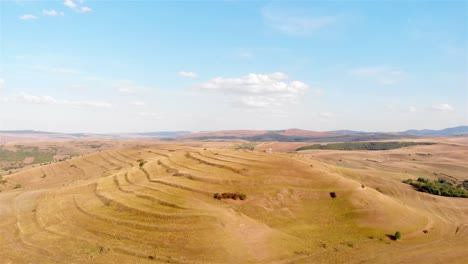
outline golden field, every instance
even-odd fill
[[[419,146],[383,151],[349,151],[311,150],[287,153],[306,143],[263,143],[256,145],[256,150],[234,150],[231,143],[177,142],[166,143],[145,141],[121,144],[60,162],[27,168],[3,177],[6,181],[0,188],[0,263],[468,263],[468,199],[436,196],[415,191],[410,185],[402,183],[404,179],[452,177],[459,181],[468,180],[468,138],[439,138],[423,140],[438,143],[430,146]],[[247,194],[247,200],[218,200],[213,198],[213,193],[238,192]],[[403,239],[396,241],[389,238],[397,231],[401,232]],[[330,192],[336,192],[336,198],[331,198]],[[271,147],[274,153],[264,152]]]

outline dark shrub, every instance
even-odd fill
[[[395,240],[397,240],[401,239],[401,233],[398,231],[397,231],[394,236],[395,238]]]
[[[331,192],[329,193],[331,198],[336,198],[336,193],[335,192]]]
[[[213,196],[213,198],[220,200],[221,199],[229,199],[238,200],[236,199],[244,200],[246,199],[246,195],[241,193],[226,193],[218,194],[220,193],[215,193]]]

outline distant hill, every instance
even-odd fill
[[[395,139],[402,138],[414,138],[415,136],[403,133],[379,133],[361,132],[349,131],[351,132],[341,131],[320,132],[297,129],[288,129],[286,130],[239,130],[219,131],[195,133],[182,136],[178,139],[209,141],[221,141],[244,140],[254,142],[278,141],[279,142],[349,142],[356,141],[379,140]]]
[[[189,131],[164,131],[160,132],[152,132],[139,133],[137,134],[147,136],[164,137],[168,137],[179,136],[192,133]]]
[[[40,131],[32,130],[0,130],[0,134],[27,134],[31,135],[34,134],[57,134],[59,133],[51,132]]]
[[[146,132],[128,133],[124,133],[112,134],[117,136],[120,138],[148,138],[146,137],[155,138],[156,138],[177,137],[192,133],[189,131],[158,131],[156,132]]]
[[[99,139],[131,139],[154,138],[160,139],[171,138],[176,138],[184,135],[192,133],[188,131],[165,131],[153,132],[131,133],[116,133],[108,134],[86,133],[66,133],[50,132],[30,130],[4,130],[0,132],[0,143],[3,142],[37,141],[58,140],[76,140]]]
[[[346,130],[333,130],[335,131],[330,131],[330,132],[343,135],[343,134],[346,135],[363,134],[367,133],[362,131]]]
[[[196,138],[205,139],[209,138],[228,139],[245,139],[251,141],[261,141],[261,139],[266,139],[262,141],[278,141],[288,139],[299,138],[328,137],[336,135],[330,132],[320,132],[297,129],[288,129],[286,130],[226,130],[205,132],[195,133],[184,135],[184,138]]]
[[[445,136],[464,135],[468,135],[468,126],[457,126],[459,127],[448,128],[440,130],[430,130],[426,129],[422,130],[408,130],[404,132],[411,135],[420,136]]]
[[[253,142],[346,142],[378,140],[389,140],[407,138],[413,138],[429,136],[447,136],[468,135],[468,126],[457,126],[459,127],[448,128],[440,130],[409,130],[402,132],[391,133],[387,132],[368,132],[348,130],[339,130],[322,132],[305,130],[295,128],[282,130],[232,130],[206,131],[194,133],[187,131],[166,131],[146,132],[124,133],[98,134],[94,133],[61,133],[30,130],[12,130],[0,131],[0,142],[15,141],[38,140],[70,140],[93,139],[138,139],[153,138],[157,140],[168,141],[186,141],[190,140],[197,141],[236,141],[243,140]]]

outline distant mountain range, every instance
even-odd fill
[[[319,132],[297,129],[288,129],[286,130],[238,130],[205,132],[188,134],[181,137],[181,139],[201,141],[221,141],[244,140],[254,142],[276,141],[283,142],[316,142],[343,141],[347,142],[352,141],[375,140],[379,140],[409,137],[415,137],[411,135],[399,133],[370,133],[350,131],[346,133],[333,131],[325,132]]]
[[[451,136],[468,135],[468,126],[457,126],[459,127],[448,128],[440,130],[409,130],[401,132],[367,132],[348,130],[340,130],[321,132],[297,129],[277,130],[234,130],[214,131],[193,133],[189,131],[162,131],[158,132],[124,133],[103,134],[87,133],[62,133],[28,130],[18,130],[0,131],[0,142],[11,141],[42,140],[69,140],[92,139],[143,139],[153,138],[165,141],[174,140],[215,141],[224,141],[243,140],[255,142],[269,141],[292,142],[343,142],[396,139],[401,138],[412,138],[436,136]]]
[[[409,130],[405,131],[405,133],[418,136],[442,136],[463,135],[467,135],[468,133],[468,126],[457,126],[459,127],[448,128],[440,130],[430,130],[426,129],[422,130]]]

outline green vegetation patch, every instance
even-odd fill
[[[34,157],[33,164],[49,162],[53,160],[54,155],[56,155],[56,150],[48,151],[42,151],[37,147],[28,147],[21,145],[17,145],[16,151],[9,150],[3,147],[5,146],[0,146],[0,160],[4,161],[13,162],[23,162],[23,160],[29,157]]]
[[[232,149],[239,150],[254,150],[257,144],[258,143],[248,142],[250,143],[246,143],[236,144],[232,146]]]
[[[355,142],[353,143],[334,143],[322,145],[323,144],[315,144],[301,147],[295,150],[298,151],[315,149],[338,150],[387,150],[418,145],[432,145],[436,143],[424,142]]]
[[[456,186],[451,182],[445,179],[440,178],[436,181],[431,181],[428,179],[420,177],[415,181],[411,179],[405,180],[403,182],[411,185],[419,191],[428,193],[436,195],[452,197],[459,197],[468,198],[468,190],[464,189],[462,185]]]
[[[401,239],[401,235],[400,231],[396,231],[395,236],[394,234],[395,240],[400,240]]]

